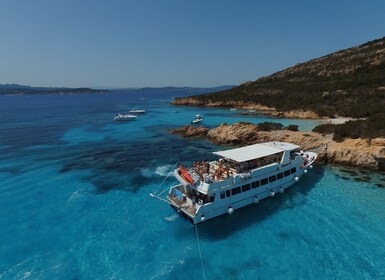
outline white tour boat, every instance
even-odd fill
[[[170,187],[167,198],[170,205],[182,216],[193,224],[197,224],[224,214],[232,214],[235,210],[253,203],[257,203],[264,198],[271,197],[278,193],[282,193],[300,179],[317,158],[317,154],[313,152],[303,152],[299,146],[290,143],[280,142],[270,142],[227,150],[213,153],[221,158],[217,161],[196,163],[191,167],[180,166],[174,170],[174,175],[180,184]]]
[[[202,116],[198,114],[199,115],[194,116],[196,117],[190,122],[193,124],[199,123],[203,121],[203,120]]]
[[[114,117],[114,120],[117,121],[127,121],[134,120],[138,117],[137,116],[130,114],[124,114],[118,113],[118,115]]]
[[[133,109],[128,112],[131,114],[141,114],[146,113],[146,110],[140,109]]]

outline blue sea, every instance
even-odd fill
[[[113,94],[0,96],[0,279],[205,279],[312,279],[385,279],[385,176],[367,171],[334,166],[316,166],[288,191],[250,206],[202,224],[197,227],[205,275],[202,270],[195,228],[178,215],[165,203],[150,197],[149,193],[157,189],[159,193],[176,181],[171,175],[159,188],[177,159],[188,164],[192,161],[211,157],[211,152],[222,148],[201,139],[185,139],[169,133],[168,129],[187,124],[197,114],[202,114],[206,126],[213,127],[221,123],[277,121],[285,125],[296,124],[303,130],[311,130],[320,121],[273,119],[262,116],[242,116],[239,112],[226,109],[171,106],[169,93],[111,93]],[[125,113],[133,107],[147,110],[146,114],[130,122],[114,122],[113,118],[118,111]]]

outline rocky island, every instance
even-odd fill
[[[282,141],[294,143],[306,149],[315,149],[319,155],[319,161],[340,164],[348,166],[364,168],[375,171],[385,172],[385,138],[377,138],[369,140],[365,139],[346,139],[341,142],[334,141],[331,134],[323,135],[319,133],[313,132],[291,131],[286,129],[270,131],[264,131],[257,125],[249,123],[241,122],[230,125],[223,124],[212,129],[208,129],[204,127],[185,126],[170,130],[171,133],[180,135],[187,138],[204,137],[216,144],[223,145],[247,145],[264,142],[275,141]]]

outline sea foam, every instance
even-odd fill
[[[140,169],[140,172],[142,176],[148,178],[161,177],[172,176],[172,174],[173,174],[171,169],[172,167],[172,165],[161,165],[163,166],[159,166],[154,169],[148,168],[144,168]]]

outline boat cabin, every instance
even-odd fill
[[[177,179],[181,182],[186,181],[186,186],[188,185],[197,191],[202,193],[207,194],[214,188],[230,184],[234,184],[243,179],[256,175],[264,170],[268,171],[275,168],[279,165],[284,165],[295,159],[298,155],[294,152],[300,147],[291,143],[273,142],[259,144],[222,151],[212,153],[220,157],[218,160],[209,162],[205,160],[201,162],[194,162],[193,166],[183,168],[190,178],[186,178],[180,174],[181,168],[174,173]]]

